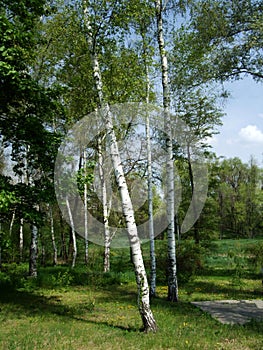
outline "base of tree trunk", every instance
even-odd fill
[[[144,307],[144,310],[141,310],[141,315],[143,323],[143,332],[148,333],[153,332],[153,333],[157,332],[157,326],[155,320],[151,311],[148,307]]]
[[[37,271],[30,271],[28,276],[26,277],[29,279],[36,279],[38,276]]]
[[[177,288],[174,286],[169,286],[168,289],[168,295],[167,300],[171,302],[178,302],[178,297]]]

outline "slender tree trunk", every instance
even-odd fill
[[[72,255],[72,260],[71,267],[74,268],[76,263],[77,251],[77,246],[76,235],[75,226],[72,213],[70,206],[70,204],[68,198],[66,198],[66,204],[68,212],[71,230],[70,231],[69,250],[69,254],[67,254],[71,257]],[[78,166],[79,172],[82,168],[82,152],[80,149],[79,164],[79,168]],[[75,202],[74,206],[73,211],[75,214],[77,202],[75,198]]]
[[[53,265],[56,266],[57,264],[57,248],[55,239],[54,226],[53,212],[51,206],[49,206],[49,209],[50,225],[51,238],[53,250]]]
[[[108,200],[106,184],[105,179],[103,165],[104,167],[104,162],[102,152],[102,141],[100,137],[98,139],[98,155],[99,171],[101,186],[101,192],[102,200],[103,212],[104,234],[104,272],[106,272],[110,271],[110,245],[111,241],[109,225],[109,215]]]
[[[14,209],[13,215],[12,213],[12,218],[10,223],[9,232],[10,238],[12,236],[13,228],[15,220],[16,213]]]
[[[157,23],[157,32],[159,49],[161,61],[162,71],[163,101],[165,123],[167,130],[166,142],[167,160],[167,165],[166,169],[167,173],[167,206],[168,226],[167,230],[168,250],[168,300],[173,302],[178,301],[178,291],[177,275],[176,254],[175,229],[175,214],[174,193],[175,195],[174,186],[174,169],[173,160],[172,137],[171,129],[170,106],[170,96],[168,76],[168,64],[163,33],[163,24],[162,15],[163,11],[162,4],[162,0],[155,0],[156,15]]]
[[[45,243],[43,239],[43,237],[41,237],[41,266],[45,266],[46,264],[46,254]]]
[[[88,204],[87,206],[88,189],[86,180],[87,172],[87,158],[86,151],[84,148],[83,155],[83,159],[84,175],[85,179],[84,184],[84,225],[84,235],[85,253],[85,263],[87,266],[88,262]]]
[[[153,208],[153,202],[152,179],[152,157],[151,148],[150,125],[150,121],[149,114],[147,111],[146,120],[146,131],[147,153],[147,171],[148,193],[148,204],[149,226],[150,250],[150,260],[151,264],[150,281],[150,296],[153,297],[156,295],[156,263],[155,250],[154,231]],[[149,105],[149,99],[150,85],[149,72],[147,63],[145,63],[146,79],[146,104]],[[144,54],[146,54],[146,50],[144,50]]]
[[[93,74],[96,91],[98,96],[101,109],[102,109],[105,123],[105,127],[107,132],[110,154],[115,174],[115,178],[118,186],[122,203],[122,209],[125,219],[128,232],[136,278],[138,293],[138,306],[145,332],[154,331],[154,332],[158,329],[150,307],[149,288],[145,269],[142,254],[140,242],[134,217],[134,213],[132,204],[124,174],[115,133],[112,120],[112,116],[109,104],[105,101],[102,87],[102,81],[98,58],[96,52],[95,42],[90,24],[88,2],[83,0],[84,19],[87,33],[87,41],[91,57],[93,68]]]
[[[19,236],[19,260],[21,264],[23,260],[23,252],[24,238],[23,231],[24,223],[24,219],[22,218],[20,219]]]
[[[152,183],[152,179],[151,156],[150,134],[149,130],[150,128],[149,121],[149,116],[147,116],[146,128],[147,148],[147,165],[148,173],[147,177],[148,185],[148,204],[149,226],[150,248],[151,273],[150,276],[150,296],[153,297],[156,295],[156,265],[155,248],[154,233],[153,210],[153,202]]]
[[[65,224],[61,215],[60,213],[60,219],[61,235],[61,246],[60,255],[63,261],[64,262],[68,262],[67,245],[66,241],[66,237],[65,230],[66,232],[65,225]]]
[[[30,249],[29,268],[29,276],[34,278],[37,277],[37,264],[38,240],[38,230],[37,226],[33,224],[31,227],[31,240]]]
[[[71,229],[72,247],[72,262],[71,267],[74,268],[76,263],[77,251],[76,238],[74,222],[70,206],[68,198],[66,198],[66,204],[68,212],[70,223]]]

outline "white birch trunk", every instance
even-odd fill
[[[154,331],[154,332],[158,329],[150,307],[149,288],[145,269],[142,254],[140,242],[135,221],[133,208],[122,166],[116,138],[113,126],[112,117],[109,105],[104,99],[102,87],[102,81],[98,58],[96,54],[96,50],[89,20],[89,10],[87,1],[83,0],[84,19],[87,33],[87,39],[93,67],[93,72],[95,87],[99,98],[100,106],[103,111],[105,126],[107,133],[111,159],[112,161],[115,177],[121,197],[123,214],[125,218],[130,243],[132,252],[132,256],[135,272],[138,291],[138,306],[145,332]]]
[[[72,262],[71,267],[74,268],[76,263],[77,251],[76,238],[74,222],[70,206],[68,198],[66,198],[66,204],[68,212],[71,229],[72,235],[73,251]]]
[[[9,232],[10,238],[12,235],[13,229],[15,218],[16,213],[14,209],[13,215],[12,213],[12,218],[10,223]]]
[[[87,158],[86,151],[84,148],[83,155],[83,159],[84,175],[85,179],[84,186],[84,199],[83,197],[84,203],[84,235],[85,253],[85,263],[87,266],[88,262],[88,215],[87,196],[87,185],[86,180],[87,172],[86,174],[87,168],[86,169],[87,163]]]
[[[53,265],[56,266],[57,264],[57,248],[55,238],[54,225],[53,212],[51,207],[49,205],[50,226],[51,238],[53,250]]]
[[[111,238],[109,226],[109,213],[108,200],[107,191],[104,173],[104,168],[103,170],[104,163],[102,153],[102,141],[100,137],[98,139],[98,153],[99,173],[101,185],[101,192],[102,200],[103,212],[104,234],[104,272],[109,272],[110,270],[110,248]]]
[[[148,204],[149,226],[150,250],[151,273],[150,274],[150,296],[153,297],[156,295],[156,263],[155,250],[154,231],[153,208],[153,202],[152,179],[152,158],[151,149],[150,126],[150,119],[147,111],[146,120],[146,131],[147,153],[147,171],[148,193]],[[146,69],[146,77],[147,81],[146,94],[146,104],[149,105],[149,98],[150,84],[148,68],[147,63],[145,67]]]
[[[19,234],[19,259],[21,264],[23,260],[23,250],[24,238],[23,233],[24,219],[22,218],[20,219]]]
[[[37,276],[37,259],[38,241],[38,230],[37,226],[33,224],[31,227],[31,240],[30,249],[29,268],[29,276],[32,277],[36,278]]]
[[[166,169],[167,173],[167,210],[168,222],[169,224],[167,229],[168,251],[168,301],[178,301],[178,288],[177,277],[176,254],[175,231],[175,221],[174,186],[174,169],[173,160],[172,137],[171,129],[170,106],[170,96],[168,76],[168,63],[165,46],[163,31],[163,26],[162,13],[163,9],[162,0],[155,0],[156,15],[157,23],[157,32],[159,49],[161,61],[162,71],[163,101],[164,114],[165,118],[165,123],[167,130],[166,148],[167,154],[167,165]]]

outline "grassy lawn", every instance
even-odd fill
[[[158,285],[157,291],[158,295],[152,302],[152,308],[160,330],[155,334],[145,334],[140,332],[141,322],[136,303],[136,288],[131,270],[126,273],[116,272],[106,275],[94,274],[87,285],[74,284],[68,276],[68,269],[61,269],[54,279],[55,268],[41,270],[42,278],[41,286],[30,282],[19,288],[1,286],[0,295],[0,349],[77,349],[126,349],[200,349],[219,350],[226,349],[237,350],[250,349],[261,350],[263,342],[263,322],[257,322],[253,321],[243,326],[223,325],[189,303],[195,300],[232,299],[251,299],[262,298],[262,287],[259,275],[245,271],[241,277],[236,278],[231,258],[221,252],[220,247],[207,256],[207,261],[205,269],[180,286],[180,299],[178,303],[172,304],[166,301],[166,295],[167,291],[165,285]],[[45,277],[47,282],[53,281],[53,286],[45,286]]]

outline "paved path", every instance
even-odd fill
[[[248,322],[252,319],[260,320],[263,321],[263,300],[223,300],[219,301],[214,301],[194,302],[191,303],[204,311],[208,313],[213,317],[219,321],[224,324],[244,324]]]

